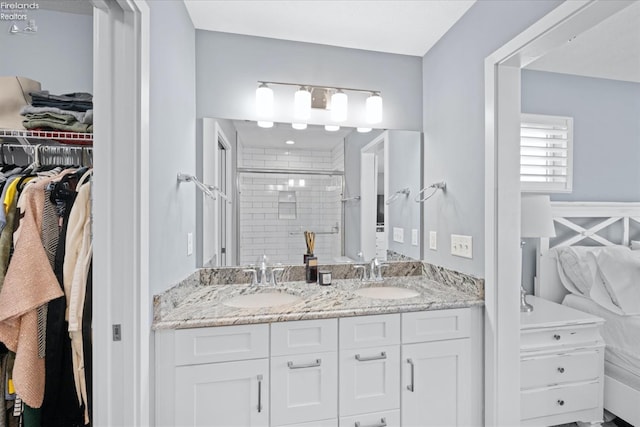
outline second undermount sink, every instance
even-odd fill
[[[371,287],[366,287],[355,290],[354,293],[360,296],[375,299],[401,299],[412,298],[420,295],[420,293],[414,290],[401,287],[385,286],[369,286]]]
[[[303,298],[284,292],[260,292],[258,293],[247,294],[236,296],[225,301],[221,304],[231,307],[240,308],[262,308],[282,306],[294,304],[301,302]]]

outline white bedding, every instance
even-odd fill
[[[589,313],[605,319],[606,321],[602,328],[602,336],[606,343],[605,359],[610,362],[623,368],[640,377],[640,315],[632,316],[622,316],[609,311],[588,298],[572,294],[568,294],[564,299],[563,304],[581,311]]]

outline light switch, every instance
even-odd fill
[[[192,234],[191,232],[187,234],[187,256],[189,256],[193,254],[193,232]]]
[[[404,243],[404,229],[399,227],[393,227],[393,241],[396,242],[400,243]]]
[[[432,250],[437,250],[437,232],[435,231],[430,231],[429,234],[429,248]]]
[[[414,246],[418,246],[419,242],[419,234],[417,229],[412,229],[411,240],[411,244]]]
[[[451,234],[451,254],[457,256],[468,258],[472,258],[472,237],[470,236]]]

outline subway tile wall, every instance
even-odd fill
[[[260,255],[266,254],[272,263],[301,264],[306,248],[303,232],[307,230],[317,232],[314,251],[320,263],[332,263],[335,257],[341,256],[342,186],[343,176],[282,173],[275,174],[257,173],[239,173],[240,227],[240,265],[254,264]],[[321,170],[344,170],[344,160],[342,144],[330,151],[313,151],[288,149],[243,147],[238,166],[249,168]]]

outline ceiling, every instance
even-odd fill
[[[329,151],[333,149],[336,145],[341,144],[346,136],[355,129],[349,128],[341,127],[340,130],[333,132],[326,131],[323,126],[310,125],[304,130],[294,130],[289,123],[275,123],[274,127],[265,129],[257,126],[256,122],[244,120],[245,121],[234,121],[238,136],[244,147],[275,148],[288,148],[292,150],[306,150]],[[288,140],[292,140],[296,143],[290,146],[284,143]]]
[[[375,51],[416,56],[423,56],[473,4],[475,0],[426,0],[406,1],[401,0],[385,1],[324,1],[320,0],[258,1],[222,1],[184,0],[194,25],[198,29],[288,40]]]
[[[527,69],[546,71],[634,82],[640,83],[640,0],[629,6],[559,47],[528,65]]]

